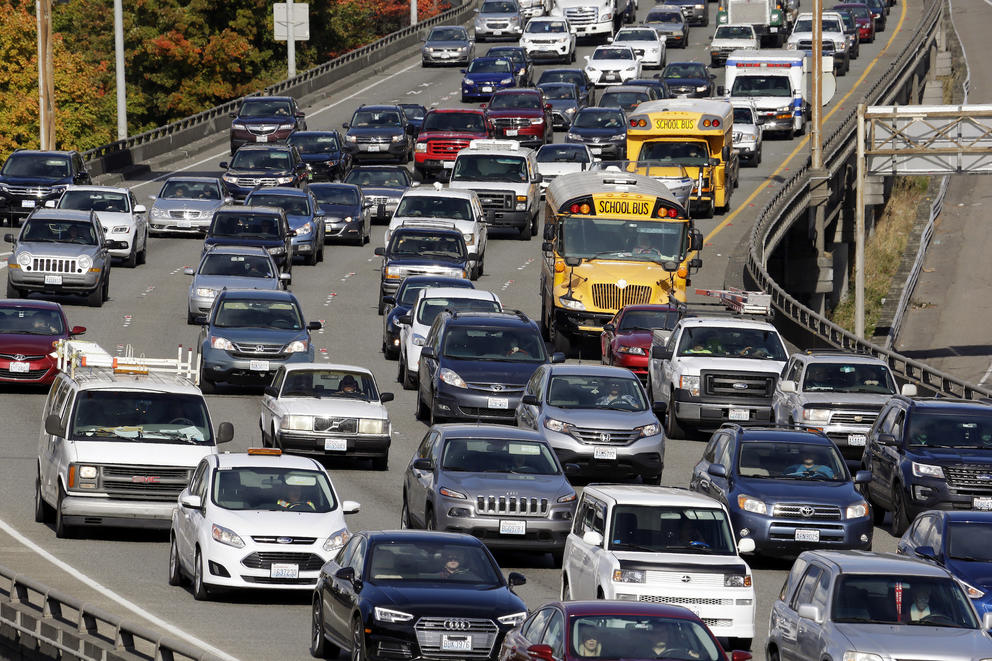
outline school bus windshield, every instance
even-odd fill
[[[698,167],[707,165],[709,160],[708,145],[702,142],[668,141],[652,141],[643,143],[638,159],[641,160],[658,161],[660,166],[668,163],[675,165]]]
[[[560,234],[560,254],[564,257],[579,257],[584,259],[607,258],[621,258],[625,261],[659,262],[672,260],[683,261],[688,223],[683,222],[637,221],[583,217],[579,218],[564,218]]]

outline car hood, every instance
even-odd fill
[[[486,131],[473,132],[461,131],[445,131],[431,130],[429,131],[421,131],[417,139],[422,142],[432,140],[463,139],[469,140],[486,136]]]
[[[92,256],[99,248],[94,245],[87,245],[68,243],[42,242],[22,241],[17,244],[14,253],[28,252],[33,255],[62,256],[74,257],[86,254]]]
[[[298,229],[308,222],[312,222],[313,217],[309,215],[294,215],[287,214],[287,220],[291,229]]]
[[[726,48],[731,47],[739,49],[755,48],[755,40],[751,39],[729,38],[722,38],[718,39],[713,39],[711,43],[711,47],[719,47]]]
[[[466,41],[434,40],[436,41],[429,41],[425,42],[425,48],[446,48],[450,49],[457,48],[469,48],[470,43]]]
[[[544,117],[544,111],[540,109],[511,108],[509,109],[487,109],[486,113],[488,118],[517,117]]]
[[[621,42],[612,42],[618,45],[626,46],[632,49],[647,49],[654,48],[661,49],[660,42],[644,40],[645,41],[632,40],[625,40]]]
[[[570,133],[585,137],[605,137],[618,135],[622,134],[626,135],[624,127],[609,128],[591,127],[577,127],[573,125],[569,130]]]
[[[685,373],[697,373],[701,370],[710,370],[773,373],[777,375],[780,374],[786,362],[766,359],[730,358],[716,358],[704,355],[699,357],[689,356],[678,356],[678,360]]]
[[[571,173],[583,171],[584,163],[568,162],[552,162],[548,163],[538,163],[538,169],[539,173],[544,176],[558,176]]]
[[[475,495],[500,494],[512,493],[527,496],[545,495],[554,498],[571,490],[563,475],[543,475],[523,474],[444,471],[442,480],[445,485],[467,494],[470,501],[474,500]]]
[[[653,342],[653,331],[649,330],[633,330],[629,331],[618,331],[615,336],[617,343],[625,346],[650,347]]]
[[[402,587],[381,583],[374,586],[381,599],[376,600],[378,605],[389,605],[409,609],[419,616],[443,616],[456,614],[461,617],[494,619],[504,614],[526,611],[525,603],[506,587],[491,588],[487,589],[468,586],[448,586],[439,580],[421,584],[405,583]]]
[[[514,17],[518,17],[518,13],[514,12],[508,13],[480,13],[478,16],[479,19],[488,19],[492,20],[501,19],[507,20]]]
[[[261,168],[241,169],[230,168],[224,173],[230,176],[241,177],[276,176],[287,176],[293,172],[288,168]]]
[[[287,330],[252,328],[237,328],[211,327],[210,335],[223,337],[238,344],[271,344],[280,343],[287,344],[295,340],[308,338],[307,332],[303,330]]]
[[[552,106],[552,109],[561,110],[569,108],[578,108],[578,102],[574,99],[551,99],[546,102]]]
[[[986,465],[990,467],[990,473],[992,473],[992,454],[987,449],[967,448],[949,448],[913,446],[906,451],[907,458],[925,463],[933,463],[941,465],[953,465],[965,463]]]
[[[524,386],[541,362],[482,361],[464,360],[460,359],[444,357],[445,366],[453,370],[469,383],[484,383],[501,384],[515,386]]]
[[[318,203],[318,210],[321,215],[332,217],[344,217],[349,216],[356,217],[361,215],[361,208],[355,205],[336,204],[324,203]]]
[[[279,401],[293,414],[309,415],[324,417],[346,417],[383,419],[387,417],[386,407],[377,402],[370,402],[359,399],[329,396],[324,398],[308,397],[280,397]]]
[[[853,623],[836,623],[835,628],[851,642],[851,649],[870,651],[881,655],[885,658],[896,658],[907,655],[917,658],[946,658],[948,650],[953,650],[956,655],[962,658],[983,658],[989,655],[989,650],[992,645],[988,637],[979,630],[966,630],[943,627]]]
[[[341,152],[332,152],[318,153],[313,152],[309,153],[301,153],[301,157],[304,162],[311,163],[309,162],[321,163],[340,160],[342,156]]]
[[[226,287],[228,289],[244,289],[275,290],[279,288],[279,281],[275,278],[246,277],[238,276],[221,276],[197,275],[194,280],[192,288],[208,288],[216,290],[220,290]]]
[[[802,40],[813,40],[813,32],[794,32],[788,39],[788,43],[796,43]],[[822,35],[824,39],[843,40],[845,37],[843,32],[823,30]]]
[[[395,135],[402,135],[404,132],[402,127],[390,126],[381,126],[379,127],[353,127],[348,130],[348,135],[357,136],[372,136]]]
[[[335,511],[324,513],[297,511],[286,511],[232,510],[219,508],[213,509],[216,522],[232,529],[240,535],[274,537],[316,537],[319,543],[331,534],[347,527],[344,522],[340,505]],[[291,546],[280,546],[288,551],[292,550]]]
[[[618,69],[628,69],[636,66],[636,60],[628,60],[624,59],[612,60],[607,60],[600,59],[596,60],[589,60],[586,68],[600,70],[607,69],[611,70]]]
[[[652,22],[646,24],[657,29],[667,31],[679,31],[683,30],[684,24],[680,23],[666,22]]]
[[[509,72],[480,72],[478,73],[466,73],[463,78],[476,82],[489,82],[487,81],[497,82],[504,79],[513,77],[513,73]]]
[[[5,354],[42,355],[51,353],[53,341],[67,337],[63,335],[37,335],[16,333],[0,334],[0,352]]]
[[[803,392],[799,395],[805,403],[814,404],[830,405],[831,408],[852,407],[872,410],[877,412],[894,395],[888,394],[880,394],[828,392]]]
[[[629,430],[644,425],[658,422],[657,418],[650,410],[638,411],[624,411],[596,408],[592,409],[562,408],[547,405],[545,412],[546,416],[574,424],[579,427],[602,429]]]
[[[136,439],[122,439],[118,441],[77,441],[71,442],[74,448],[72,460],[77,462],[96,463],[105,463],[108,457],[112,457],[115,465],[134,465],[136,474],[141,475],[141,466],[168,466],[195,467],[202,458],[216,452],[216,446],[198,445],[189,445],[181,442],[167,443],[157,440],[153,442],[141,442]]]
[[[129,212],[120,212],[98,211],[96,214],[107,234],[112,226],[126,225],[134,225],[134,216]]]
[[[648,568],[663,571],[672,571],[673,566],[677,566],[680,572],[692,571],[693,564],[702,572],[711,567],[730,568],[745,572],[749,571],[748,565],[737,555],[706,555],[698,553],[637,552],[612,550],[610,551],[623,568]]]
[[[236,117],[233,121],[254,126],[265,125],[273,125],[275,129],[278,125],[296,123],[293,117],[285,115],[272,115],[270,116]]]
[[[189,210],[212,211],[218,208],[224,204],[223,200],[206,200],[181,198],[175,199],[165,199],[159,198],[154,201],[153,208],[165,210]]]
[[[955,576],[974,586],[982,589],[986,591],[992,587],[992,562],[969,561],[947,558],[945,562],[945,567]]]
[[[706,79],[691,77],[693,78],[665,78],[664,82],[669,85],[688,85],[701,86],[710,84],[710,80]]]
[[[737,490],[754,495],[770,502],[785,503],[803,503],[835,505],[844,508],[862,499],[854,490],[853,481],[836,482],[817,480],[750,478],[737,476],[736,481]]]
[[[389,265],[413,267],[420,266],[463,267],[468,258],[456,259],[446,259],[440,256],[436,256],[429,258],[413,256],[390,256],[387,259]]]
[[[0,177],[0,182],[14,186],[49,186],[61,183],[71,183],[71,177],[53,177],[35,176],[25,177],[4,175]]]
[[[245,238],[234,236],[223,236],[209,235],[204,239],[205,245],[230,245],[241,246],[264,247],[273,247],[285,245],[285,241],[282,237],[259,238]]]

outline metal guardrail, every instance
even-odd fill
[[[141,659],[171,661],[215,661],[219,658],[183,641],[163,635],[146,626],[128,622],[51,588],[0,565],[0,656],[3,656],[3,644],[32,653],[31,657],[74,658],[97,661]]]
[[[992,396],[992,390],[975,385],[892,351],[861,339],[801,303],[773,280],[766,268],[768,256],[773,252],[795,220],[806,215],[809,201],[809,160],[785,183],[777,194],[760,212],[751,236],[746,265],[747,273],[762,290],[771,293],[773,304],[781,314],[824,342],[840,349],[870,354],[886,360],[893,371],[904,378],[943,395],[970,399]],[[927,56],[940,22],[944,0],[932,0],[925,5],[922,18],[910,42],[892,62],[888,70],[864,97],[873,105],[888,105],[912,80],[913,73]],[[844,169],[855,149],[856,111],[852,111],[824,145],[825,165],[833,174]]]

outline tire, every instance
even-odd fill
[[[674,393],[670,398],[665,420],[665,434],[666,438],[685,439],[685,431],[679,423],[675,414],[675,406]]]
[[[13,286],[8,280],[7,284],[6,293],[7,298],[23,298],[24,296],[23,292],[18,288]]]
[[[313,601],[312,608],[312,617],[311,640],[309,651],[312,657],[326,659],[335,658],[339,655],[340,651],[339,647],[328,642],[325,635],[323,621],[323,610],[322,601],[318,594]]]
[[[132,251],[124,261],[124,265],[128,268],[136,268],[138,260],[137,253],[137,240],[135,237],[135,241],[132,245]]]
[[[433,531],[437,530],[435,518],[433,508],[429,505],[425,513],[425,526],[426,530]]]
[[[767,652],[767,661],[780,661],[780,657],[777,648],[770,648]]]
[[[34,516],[35,522],[42,523],[48,523],[51,519],[52,509],[44,500],[41,493],[40,475],[37,475],[35,483]]]
[[[381,316],[384,314],[385,306],[383,299],[383,292],[380,290],[378,299],[377,310],[378,315]]]
[[[560,599],[563,601],[571,601],[571,592],[569,582],[567,576],[563,575],[561,584],[560,593]]]
[[[525,225],[520,228],[518,238],[522,241],[529,241],[531,237],[532,231],[532,221],[527,221]]]
[[[763,149],[759,148],[752,162],[754,167],[756,167],[760,165],[762,161],[762,150]]]
[[[144,241],[142,245],[142,250],[138,252],[137,257],[137,264],[142,265],[146,264],[147,260],[147,253],[148,233],[147,229],[144,235]]]
[[[418,390],[416,409],[415,412],[415,416],[418,420],[423,421],[427,421],[429,414],[427,406],[424,403]]]
[[[351,661],[366,661],[367,657],[364,648],[364,632],[361,620],[356,617],[352,624],[352,649],[350,657]]]
[[[105,288],[101,282],[94,290],[87,295],[86,300],[87,305],[91,307],[102,307],[104,300],[104,292]]]
[[[184,578],[182,572],[178,554],[177,544],[174,536],[170,536],[169,568],[168,579],[169,586],[178,586],[182,585]]]
[[[808,124],[804,121],[801,128],[793,133],[794,137],[801,137],[805,135],[806,133],[806,124]]]
[[[324,260],[324,247],[326,241],[322,240],[318,242],[317,262],[321,264]]]
[[[432,404],[429,408],[429,425],[432,426],[444,423],[444,418],[435,412],[435,408]]]
[[[400,368],[400,380],[404,390],[413,390],[417,388],[417,381],[414,375],[412,375],[407,366],[405,357],[401,357]]]
[[[552,557],[553,564],[557,567],[561,567],[563,563],[564,548],[560,548],[562,549],[557,549],[550,552]]]
[[[906,498],[903,487],[899,483],[893,484],[898,490],[895,494],[891,525],[891,531],[894,537],[901,537],[909,526],[910,520],[907,509]]]
[[[73,537],[73,529],[65,522],[63,512],[63,502],[66,496],[64,489],[60,483],[55,513],[55,533],[57,538],[65,539]]]
[[[567,357],[571,350],[571,342],[568,336],[552,326],[549,329],[550,341],[554,351],[564,353]]]
[[[372,460],[372,468],[377,471],[388,471],[388,455],[378,457],[374,457]]]
[[[305,264],[309,266],[315,266],[318,262],[316,250],[312,250],[305,258]]]
[[[203,580],[203,562],[200,550],[197,548],[194,559],[193,594],[195,600],[200,601],[205,601],[210,599],[210,589]]]
[[[404,494],[402,507],[400,515],[400,529],[412,529],[413,527],[412,522],[409,515],[409,510],[406,498]]]
[[[216,387],[215,382],[205,376],[202,369],[201,370],[199,384],[200,389],[203,394],[212,394],[216,392]]]

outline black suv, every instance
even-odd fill
[[[237,112],[231,114],[230,149],[232,156],[242,145],[256,143],[285,143],[292,132],[306,130],[305,113],[300,110],[294,98],[283,96],[252,96],[244,99]]]
[[[353,114],[351,122],[347,122],[342,125],[347,131],[345,138],[345,148],[353,157],[356,162],[360,160],[394,160],[403,165],[412,159],[414,144],[414,127],[409,122],[403,109],[397,105],[362,105]]]
[[[90,184],[91,180],[80,154],[75,151],[46,151],[17,149],[7,158],[0,170],[0,212],[11,224],[18,223],[36,208],[43,206],[45,201],[59,196],[68,184]]]
[[[378,305],[378,314],[383,314],[385,307],[384,297],[395,294],[402,280],[409,275],[431,275],[467,278],[469,273],[467,248],[462,234],[459,230],[434,227],[400,227],[392,233],[388,246],[375,248],[374,254],[383,257]]]
[[[288,144],[297,147],[305,163],[310,167],[312,179],[321,179],[332,181],[343,179],[351,167],[352,157],[343,148],[339,132],[335,130],[329,131],[296,131],[287,139]]]
[[[961,509],[992,510],[992,402],[939,399],[914,399],[896,394],[882,409],[869,434],[862,461],[863,468],[873,471],[873,478],[865,490],[876,517],[876,523],[881,523],[885,510],[893,511],[892,532],[899,537],[920,512],[930,509],[950,510]]]
[[[514,423],[516,409],[527,383],[540,364],[564,362],[565,354],[548,355],[537,324],[520,311],[488,312],[466,312],[444,311],[435,318],[424,344],[419,363],[419,385],[416,416],[433,424],[449,419]]]
[[[556,83],[560,82],[573,83],[577,86],[582,101],[581,106],[589,106],[595,104],[595,87],[588,77],[584,70],[580,68],[560,68],[558,69],[547,69],[542,72],[540,77],[537,82],[538,86],[548,83]]]
[[[254,189],[258,187],[286,186],[300,188],[309,179],[310,169],[295,146],[287,145],[247,145],[236,152],[231,162],[222,162],[218,165],[226,170],[222,178],[234,199],[242,200]]]
[[[284,210],[273,207],[248,207],[231,205],[222,207],[216,211],[204,241],[204,252],[212,245],[233,245],[262,247],[268,252],[283,272],[290,273],[292,262],[292,236],[296,233],[290,229]]]

